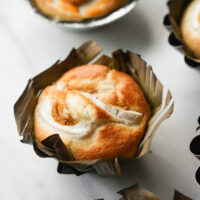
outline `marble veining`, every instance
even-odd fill
[[[196,134],[197,119],[200,114],[200,70],[190,68],[185,64],[181,55],[168,45],[167,39],[168,33],[162,25],[162,19],[167,12],[166,1],[156,0],[152,1],[146,0],[140,1],[134,10],[124,18],[112,24],[99,29],[81,32],[65,30],[49,22],[33,12],[26,1],[10,0],[0,0],[0,6],[1,10],[0,15],[0,116],[1,133],[0,138],[0,199],[7,200],[11,199],[20,200],[64,200],[68,199],[81,200],[100,198],[107,200],[117,200],[121,197],[116,192],[121,189],[137,182],[165,200],[172,200],[173,192],[175,188],[189,196],[195,200],[199,199],[200,193],[199,186],[195,181],[194,174],[199,165],[199,161],[189,152],[189,143]],[[42,159],[36,156],[31,146],[20,143],[15,124],[13,112],[13,105],[23,90],[29,78],[34,76],[51,65],[57,60],[66,56],[73,46],[77,47],[88,39],[94,39],[105,49],[105,53],[109,53],[118,48],[128,49],[143,55],[144,59],[150,63],[159,78],[172,92],[175,102],[175,108],[174,113],[170,119],[165,121],[158,130],[154,138],[151,149],[152,152],[140,159],[129,163],[122,163],[123,176],[116,178],[104,178],[92,173],[85,174],[79,177],[72,175],[61,175],[56,172],[57,161],[53,159]]]

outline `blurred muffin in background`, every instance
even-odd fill
[[[180,28],[181,30],[182,38],[184,42],[189,49],[195,56],[198,59],[200,59],[200,1],[198,0],[193,0],[186,8],[184,12],[181,20],[181,24]]]
[[[32,0],[39,10],[45,15],[53,19],[55,19],[59,21],[81,21],[86,19],[99,18],[103,17],[107,15],[113,11],[119,8],[131,0],[77,0]]]

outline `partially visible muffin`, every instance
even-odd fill
[[[108,159],[113,159],[117,156],[122,156],[130,158],[135,156],[146,129],[147,124],[151,114],[151,109],[142,91],[133,78],[126,74],[117,70],[113,70],[106,66],[100,65],[87,65],[74,68],[63,75],[58,81],[44,89],[39,98],[35,111],[34,123],[35,135],[36,140],[40,142],[49,136],[55,134],[59,134],[63,142],[72,153],[76,161],[77,160]]]
[[[36,4],[40,11],[49,17],[55,19],[59,21],[81,21],[85,19],[97,18],[102,17],[117,9],[125,4],[129,0],[33,0]]]
[[[193,0],[188,6],[184,12],[181,21],[181,31],[182,37],[184,42],[188,48],[194,55],[197,59],[200,59],[200,0]]]

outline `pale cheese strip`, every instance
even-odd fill
[[[104,103],[96,98],[95,95],[89,93],[81,92],[82,95],[89,99],[96,105],[107,112],[112,118],[115,122],[119,122],[123,123],[127,125],[134,124],[142,115],[143,114],[135,111],[130,110],[126,110],[120,108],[120,107],[104,104]]]
[[[92,130],[92,124],[95,124],[95,121],[91,119],[80,119],[78,123],[74,125],[63,125],[55,121],[55,120],[52,116],[52,108],[55,102],[55,100],[53,100],[48,97],[46,97],[38,106],[37,113],[37,117],[42,123],[47,128],[53,132],[61,134],[67,134],[71,137],[79,138],[84,137],[90,134]],[[137,123],[139,118],[143,115],[141,113],[134,111],[126,110],[119,108],[120,107],[105,104],[101,101],[96,98],[95,95],[84,92],[79,93],[88,99],[97,106],[106,112],[111,116],[113,122],[122,123],[126,125],[133,125]],[[66,102],[69,107],[70,107],[70,102],[69,100],[68,102],[66,97]],[[76,101],[74,101],[73,104],[76,104]],[[65,112],[70,112],[67,110],[65,110]]]

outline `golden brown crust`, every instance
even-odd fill
[[[90,0],[65,0],[66,2],[77,5],[80,5],[89,1]]]
[[[122,156],[130,158],[133,158],[135,154],[136,155],[138,148],[140,142],[143,136],[143,134],[145,127],[145,123],[140,129],[134,130],[118,125],[112,124],[112,123],[104,126],[104,128],[98,132],[98,136],[97,140],[98,141],[93,144],[91,144],[89,148],[84,148],[75,144],[71,145],[71,148],[73,153],[77,160],[89,160],[102,158],[111,160],[117,156]]]
[[[115,70],[110,70],[108,67],[100,65],[89,65],[74,68],[66,73],[56,82],[51,86],[48,87],[41,93],[35,113],[35,136],[38,141],[41,141],[47,137],[55,133],[41,122],[38,115],[39,106],[45,99],[47,97],[53,98],[55,101],[66,104],[74,119],[80,121],[89,120],[91,129],[89,134],[80,138],[75,138],[63,133],[60,135],[63,141],[68,148],[71,149],[76,160],[86,160],[102,158],[107,159],[112,159],[119,155],[127,157],[134,157],[137,151],[138,147],[146,128],[147,123],[151,114],[150,107],[141,90],[134,80],[128,75],[122,72]],[[141,117],[131,125],[122,121],[118,121],[109,114],[108,111],[100,107],[94,102],[86,96],[84,96],[85,93],[91,96],[95,95],[97,99],[107,105],[115,106],[124,110],[141,112],[143,117]],[[63,90],[58,89],[58,84],[62,84]]]
[[[87,18],[101,17],[106,15],[114,10],[115,10],[127,2],[127,0],[117,0],[119,1],[113,0],[100,0],[98,1],[86,9],[85,13],[86,13]]]
[[[96,0],[98,1],[92,0],[59,0],[59,2],[55,3],[54,0],[35,0],[35,2],[40,11],[46,15],[54,19],[56,19],[60,21],[81,21],[85,19],[102,17],[117,9],[126,3],[129,0]],[[83,10],[82,6],[87,6]],[[91,2],[94,1],[94,3]]]

